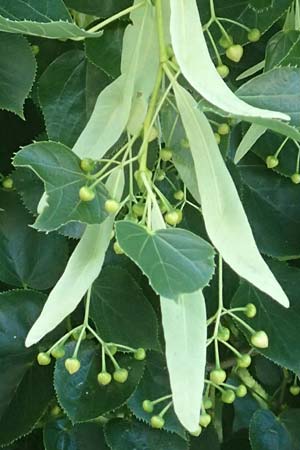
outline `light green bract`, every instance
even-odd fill
[[[190,146],[195,166],[201,203],[201,208],[207,232],[212,242],[230,267],[241,276],[284,306],[289,307],[289,302],[286,295],[258,251],[250,226],[234,184],[221,155],[211,128],[204,114],[197,109],[197,104],[191,95],[183,88],[174,82],[174,90],[178,107]]]
[[[114,220],[114,216],[110,216],[100,225],[88,225],[81,239],[70,258],[63,274],[58,282],[51,292],[40,315],[29,332],[25,342],[26,347],[30,347],[36,343],[52,330],[68,316],[74,311],[91,285],[98,276],[101,270],[104,260],[105,254],[109,244],[113,227]],[[124,176],[123,169],[119,169],[112,174],[107,182],[107,187],[113,198],[120,199],[122,195],[124,187]]]
[[[178,63],[183,74],[195,89],[208,101],[219,108],[231,114],[248,117],[256,117],[272,119],[290,120],[289,116],[279,112],[256,108],[249,105],[238,98],[228,87],[218,73],[210,57],[203,33],[196,0],[170,0],[171,8],[171,24],[170,24],[173,48]]]
[[[129,120],[133,102],[136,98],[138,90],[141,94],[145,103],[152,90],[158,65],[158,52],[156,39],[154,33],[156,29],[153,5],[146,3],[144,7],[139,8],[130,15],[134,25],[128,25],[124,34],[121,68],[121,75],[100,93],[90,120],[75,144],[73,151],[81,157],[89,157],[95,159],[100,159],[113,144],[119,139]],[[140,125],[144,122],[145,108],[140,118]],[[152,61],[145,74],[145,65],[148,60]],[[134,126],[139,129],[139,124]]]

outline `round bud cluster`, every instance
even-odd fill
[[[175,210],[167,212],[164,217],[165,217],[165,221],[170,225],[174,226],[179,224],[182,221],[183,215],[182,211],[178,209],[175,209]]]
[[[210,372],[210,381],[217,385],[220,385],[225,382],[227,376],[226,372],[222,369],[215,369]]]
[[[87,186],[84,186],[80,188],[79,193],[79,197],[81,201],[86,202],[91,202],[95,197],[95,193],[91,188]]]
[[[279,165],[279,161],[277,157],[273,155],[269,155],[268,157],[267,155],[266,162],[267,168],[272,169],[278,166]]]
[[[269,341],[268,336],[265,332],[265,331],[260,330],[252,334],[251,338],[251,342],[253,346],[263,349],[268,348],[269,344]]]
[[[70,375],[72,375],[78,372],[81,366],[80,361],[76,358],[67,358],[65,361],[65,367],[67,371],[68,371]]]
[[[128,378],[128,372],[126,369],[122,368],[119,368],[115,370],[113,374],[113,379],[117,382],[122,384],[126,382]]]

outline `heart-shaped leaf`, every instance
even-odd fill
[[[204,240],[192,233],[182,229],[162,229],[154,232],[150,232],[142,226],[128,221],[123,221],[116,224],[116,230],[118,242],[124,251],[141,269],[148,277],[152,286],[155,291],[164,297],[169,298],[177,298],[180,294],[185,293],[193,292],[207,285],[213,274],[214,268],[214,252],[212,247]]]
[[[93,201],[87,202],[81,201],[79,197],[79,189],[87,184],[87,179],[85,174],[80,167],[80,159],[67,147],[59,143],[51,142],[38,142],[23,148],[18,152],[14,159],[14,165],[20,167],[26,167],[32,170],[43,180],[47,197],[46,201],[48,205],[43,210],[32,227],[42,231],[50,231],[58,229],[62,225],[74,221],[90,224],[95,224],[103,222],[107,215],[104,208],[104,204],[108,194],[106,189],[103,184],[98,183],[95,189],[96,195]]]

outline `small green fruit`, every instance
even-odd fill
[[[294,386],[294,385],[289,388],[290,393],[294,396],[298,396],[300,393],[300,387],[298,386]]]
[[[184,198],[184,192],[181,190],[177,191],[173,194],[174,199],[179,200],[177,201],[182,201]]]
[[[132,210],[135,215],[135,216],[140,217],[142,217],[144,213],[145,208],[145,204],[141,203],[137,203],[132,206]]]
[[[158,132],[156,128],[154,127],[152,127],[149,134],[148,138],[148,142],[152,142],[154,140],[158,137]]]
[[[152,413],[154,409],[154,407],[153,403],[149,400],[144,400],[142,404],[143,410],[148,413]]]
[[[218,335],[217,336],[219,340],[227,342],[230,338],[230,330],[226,327],[220,326],[218,331]]]
[[[294,173],[291,177],[292,182],[295,184],[299,184],[300,182],[300,174],[298,173]]]
[[[238,44],[233,44],[235,45],[231,45],[228,49],[227,47],[226,54],[227,58],[236,63],[237,63],[241,60],[244,51],[242,46]]]
[[[37,56],[38,55],[40,51],[40,47],[37,45],[31,45],[31,49],[34,56]]]
[[[80,188],[79,193],[80,200],[84,202],[91,202],[95,197],[95,193],[92,189],[87,186],[84,186]]]
[[[165,175],[166,175],[164,170],[160,169],[158,171],[157,169],[156,175],[156,179],[159,181],[163,181],[165,179]]]
[[[97,376],[97,380],[100,385],[102,386],[106,386],[111,383],[112,377],[110,373],[106,372],[100,372]]]
[[[46,366],[50,364],[51,363],[51,359],[50,355],[44,352],[40,352],[37,356],[37,358],[38,364],[42,366]]]
[[[218,133],[214,133],[214,136],[217,143],[219,145],[221,141],[221,137]]]
[[[138,348],[134,353],[134,358],[139,361],[141,361],[145,359],[146,357],[146,353],[144,349],[145,348]]]
[[[223,35],[219,40],[219,43],[222,48],[226,49],[233,45],[233,40],[232,36],[228,35],[228,36]]]
[[[224,390],[221,397],[223,402],[227,404],[232,404],[235,400],[236,396],[234,391],[229,389],[229,390]]]
[[[14,184],[13,179],[9,177],[7,178],[5,178],[2,182],[3,189],[4,188],[9,190],[13,188]]]
[[[200,418],[199,425],[205,428],[210,424],[212,419],[210,415],[206,413],[205,414],[201,414]]]
[[[221,369],[214,369],[214,370],[210,372],[210,379],[214,384],[219,385],[223,383],[226,379],[227,375],[225,370]]]
[[[126,382],[128,378],[128,372],[127,370],[123,368],[119,368],[118,370],[117,368],[113,374],[113,377],[115,381],[122,384]]]
[[[237,360],[237,367],[240,368],[248,368],[251,364],[251,356],[248,354],[242,354]]]
[[[160,416],[152,416],[150,420],[151,426],[156,429],[161,429],[163,428],[165,423],[164,419]]]
[[[106,349],[105,350],[105,351],[108,355],[108,351],[112,356],[116,354],[118,350],[117,346],[112,344],[113,345],[108,345]]]
[[[56,406],[53,406],[50,412],[50,413],[52,417],[56,417],[60,415],[62,411],[60,407],[58,405],[54,405]]]
[[[223,123],[218,126],[218,134],[222,136],[228,135],[230,131],[230,128],[228,124],[227,123]]]
[[[230,71],[230,70],[227,65],[222,64],[216,67],[217,71],[221,77],[223,79],[224,79],[229,75]]]
[[[113,249],[114,251],[117,255],[121,255],[125,253],[124,252],[117,241],[115,241],[114,245],[113,243]]]
[[[205,397],[204,399],[203,397],[203,405],[204,409],[211,409],[213,407],[213,403],[211,399],[209,397]]]
[[[105,210],[110,214],[113,214],[117,212],[120,207],[120,205],[118,201],[111,199],[107,199],[104,205]]]
[[[247,394],[247,389],[245,385],[239,385],[241,386],[237,386],[239,387],[237,388],[235,393],[237,397],[242,398],[246,396]]]
[[[55,359],[59,359],[64,357],[65,355],[65,350],[63,346],[59,346],[55,347],[51,352],[51,354]]]
[[[269,342],[268,335],[263,331],[256,331],[251,337],[251,342],[254,347],[265,349],[263,348],[268,348],[269,344]]]
[[[76,358],[67,358],[65,361],[65,367],[67,371],[68,371],[70,375],[72,375],[78,372],[80,368],[81,365],[79,360]]]
[[[269,155],[268,157],[267,155],[266,162],[267,168],[272,169],[278,166],[279,165],[279,161],[277,157],[273,155]]]
[[[250,303],[246,305],[245,315],[249,318],[250,318],[250,319],[255,317],[257,313],[257,309],[255,305],[252,303]]]
[[[84,158],[86,159],[81,160],[80,165],[81,168],[84,172],[89,173],[93,171],[95,167],[95,163],[92,159],[88,158]]]
[[[165,217],[166,224],[167,223],[174,226],[179,224],[182,220],[183,216],[182,211],[178,209],[175,209],[175,210],[167,212],[164,217]]]
[[[172,158],[173,153],[171,149],[167,148],[163,148],[162,150],[161,148],[160,154],[160,158],[164,161],[166,162],[171,160]]]
[[[261,33],[259,29],[255,28],[253,29],[251,29],[248,33],[248,40],[251,42],[258,42],[261,37]]]

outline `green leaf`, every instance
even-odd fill
[[[275,109],[279,108],[284,112],[288,113],[291,118],[291,124],[298,127],[300,126],[300,108],[299,110],[300,94],[298,88],[300,81],[300,69],[289,67],[284,67],[280,68],[276,68],[252,79],[240,87],[236,92],[239,97],[240,98],[254,106],[261,108]]]
[[[151,305],[144,295],[140,287],[128,272],[121,267],[105,266],[98,277],[93,284],[90,318],[95,322],[97,331],[106,342],[113,342],[137,348],[142,347],[146,349],[158,349],[159,345],[157,340],[158,332],[157,318]]]
[[[278,66],[295,66],[299,67],[300,63],[300,31],[296,30],[292,30],[288,31],[281,31],[273,36],[269,41],[266,50],[266,59],[265,70],[266,72]]]
[[[144,411],[142,404],[145,399],[154,400],[169,394],[171,391],[169,377],[165,359],[162,354],[155,352],[149,352],[147,355],[145,371],[143,377],[136,390],[127,403],[134,415],[139,419],[150,424],[151,414]],[[171,408],[165,417],[165,421],[164,430],[177,434],[186,440],[186,435],[185,431],[175,415],[173,408]],[[167,399],[164,404],[159,404],[155,407],[154,414],[159,413],[167,401]]]
[[[152,63],[146,77],[144,71],[145,63],[148,70],[148,62],[147,58],[149,54],[148,49],[152,49],[153,45],[151,37],[156,29],[153,5],[148,2],[144,6],[132,12],[130,17],[133,23],[127,26],[124,35],[121,68],[121,76],[119,77],[105,89],[101,93],[98,98],[92,115],[87,125],[74,146],[73,151],[81,157],[89,157],[93,159],[100,159],[112,145],[116,143],[125,129],[129,119],[132,103],[138,89],[138,82],[144,83],[143,76],[147,82],[148,87],[152,78],[153,68],[156,65]],[[158,64],[158,60],[154,61]]]
[[[220,445],[217,433],[213,426],[209,426],[208,428],[202,430],[202,431],[199,437],[191,437],[190,442],[190,450],[199,450],[208,448],[211,450],[220,450]]]
[[[117,22],[114,26],[106,29],[102,37],[97,39],[87,39],[85,43],[86,54],[88,59],[112,78],[117,78],[121,74],[120,69],[122,48],[123,46],[123,37],[126,23],[121,22]]]
[[[57,360],[54,377],[54,384],[58,399],[60,403],[73,423],[87,421],[98,417],[123,405],[133,393],[142,376],[144,369],[144,362],[135,360],[132,355],[117,355],[117,360],[120,366],[127,369],[129,373],[128,380],[123,384],[112,381],[108,386],[100,386],[97,380],[97,376],[101,369],[101,353],[99,346],[91,342],[83,342],[80,347],[78,358],[81,364],[81,368],[77,373],[70,375],[65,368],[64,359]],[[75,344],[66,345],[66,357],[72,356]],[[114,370],[110,361],[107,361],[107,369],[110,373]]]
[[[132,5],[132,0],[71,0],[65,0],[66,5],[79,11],[92,15],[97,15],[100,17],[108,17],[119,12],[120,11]]]
[[[281,413],[279,417],[281,422],[289,432],[292,442],[292,450],[296,450],[299,448],[300,444],[300,432],[299,427],[300,413],[300,409],[288,409]]]
[[[80,450],[84,447],[85,450],[108,450],[106,445],[102,428],[99,424],[91,423],[78,424],[73,426],[71,422],[66,418],[60,418],[56,420],[46,423],[44,430],[44,440],[45,450]]]
[[[58,282],[51,292],[40,316],[31,329],[28,335],[25,343],[28,347],[34,344],[53,329],[70,314],[74,311],[89,288],[100,273],[108,246],[110,241],[113,228],[114,216],[110,216],[100,225],[88,225],[80,241],[71,256],[63,274]],[[120,199],[122,195],[124,186],[124,175],[123,170],[116,170],[109,178],[106,185],[113,198]]]
[[[262,165],[256,157],[246,161],[239,167],[239,173],[241,177],[243,193],[243,203],[249,219],[258,247],[264,254],[275,257],[290,258],[300,254],[299,230],[300,218],[300,212],[298,207],[299,199],[299,190],[290,180],[279,176]]]
[[[176,435],[173,435],[159,430],[155,430],[150,428],[144,424],[134,421],[128,422],[124,420],[115,419],[108,423],[105,428],[105,434],[107,442],[111,450],[132,450],[133,448],[136,450],[188,450],[188,443]]]
[[[290,308],[286,309],[274,302],[270,302],[267,296],[245,282],[239,287],[231,303],[232,307],[240,307],[244,306],[248,303],[255,303],[258,312],[255,318],[249,320],[241,312],[240,317],[256,330],[263,330],[269,335],[269,347],[266,349],[259,349],[261,353],[276,363],[293,371],[298,374],[300,373],[300,353],[298,344],[299,334],[300,307],[299,300],[299,291],[300,269],[287,266],[285,263],[273,262],[270,266],[290,298]],[[249,333],[242,327],[242,331],[249,337]]]
[[[36,67],[35,59],[28,43],[23,36],[9,35],[4,33],[0,33],[0,70],[1,74],[0,87],[0,108],[2,108],[14,112],[24,119],[23,108],[24,102],[30,91],[35,77]]]
[[[68,246],[66,240],[61,236],[52,234],[46,235],[33,230],[29,225],[32,219],[30,215],[24,208],[17,196],[15,192],[2,192],[0,194],[0,207],[3,211],[0,212],[0,252],[1,258],[0,275],[0,279],[7,284],[15,286],[27,286],[36,289],[48,289],[54,285],[63,271],[68,258]]]
[[[171,301],[162,297],[160,302],[161,308],[163,329],[166,345],[166,356],[169,373],[175,412],[182,425],[190,432],[196,432],[199,427],[199,421],[204,385],[204,380],[206,361],[206,341],[207,337],[206,316],[205,300],[201,290],[189,294],[180,295],[178,299]]]
[[[165,297],[171,299],[176,298],[181,294],[195,291],[207,285],[213,274],[214,268],[214,253],[212,247],[204,240],[190,232],[182,229],[164,229],[149,233],[146,228],[128,221],[123,221],[116,224],[116,230],[118,242],[124,251],[140,268],[148,277],[153,288],[156,292]]]
[[[89,78],[91,73],[91,67],[88,63],[85,58],[84,52],[80,50],[71,50],[59,56],[51,63],[43,74],[39,81],[39,88],[38,93],[40,102],[46,122],[47,133],[50,140],[60,142],[70,147],[74,145],[77,139],[84,128],[90,116],[90,102],[107,84],[108,79],[106,75],[94,68],[92,70],[98,72],[98,79],[99,83],[96,90],[94,88],[92,92],[88,89]]]
[[[0,445],[6,445],[31,431],[36,423],[44,413],[53,395],[52,378],[52,367],[39,367],[35,362],[37,351],[36,347],[30,350],[25,349],[24,342],[27,332],[39,313],[45,299],[45,295],[29,290],[14,290],[0,294],[0,362],[1,366],[0,383]]]
[[[270,411],[262,410],[258,410],[254,415],[251,421],[250,426],[250,438],[251,446],[252,450],[292,450],[290,437],[284,426],[279,422],[274,414]]]
[[[71,21],[71,17],[62,0],[15,0],[12,2],[9,0],[0,0],[0,30],[5,32],[26,34],[55,39],[69,39],[81,37],[98,37],[103,32],[91,33],[81,29]]]
[[[27,146],[18,152],[14,159],[14,165],[18,167],[26,167],[32,170],[43,180],[47,197],[46,201],[48,205],[38,217],[33,226],[35,228],[42,231],[49,231],[58,229],[62,225],[75,221],[90,224],[95,224],[103,222],[107,216],[104,206],[108,194],[103,184],[99,183],[95,188],[96,196],[94,200],[90,202],[84,202],[79,199],[79,189],[87,184],[86,174],[80,169],[80,159],[67,147],[62,144],[53,142],[38,142]]]
[[[196,0],[171,0],[171,29],[172,41],[174,52],[182,73],[195,89],[208,101],[214,105],[227,112],[241,116],[250,117],[257,117],[275,119],[289,120],[289,116],[278,112],[265,110],[252,107],[237,97],[229,88],[219,75],[212,61],[206,44],[198,11]],[[191,45],[191,36],[193,36],[193,45]]]
[[[249,281],[283,305],[288,306],[288,299],[272,273],[262,258],[256,246],[250,226],[234,184],[221,155],[211,128],[207,119],[196,107],[196,103],[190,94],[176,83],[174,87],[177,103],[189,142],[195,166],[201,203],[201,208],[207,232],[211,240],[229,266],[242,277]]]

